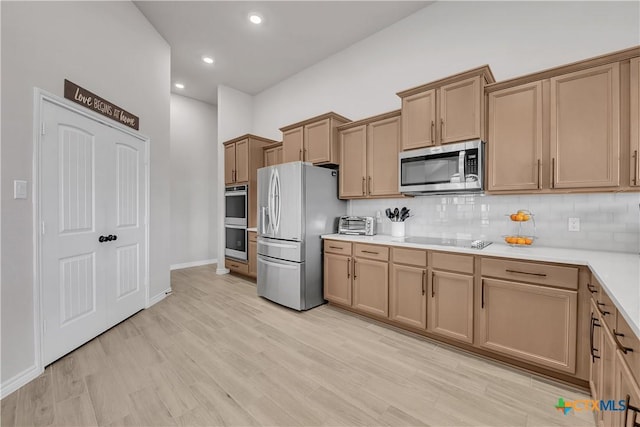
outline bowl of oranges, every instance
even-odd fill
[[[505,242],[510,245],[515,246],[528,246],[532,245],[535,238],[534,236],[525,236],[509,235],[504,237]]]
[[[517,212],[508,214],[506,215],[509,219],[512,225],[512,229],[511,234],[503,236],[506,243],[512,246],[528,246],[532,245],[535,239],[534,235],[535,231],[535,223],[534,216],[529,210],[518,210]]]
[[[529,211],[525,210],[519,210],[515,213],[509,214],[511,221],[518,222],[525,222],[533,219],[533,215]]]

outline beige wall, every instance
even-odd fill
[[[64,78],[69,79],[133,113],[140,117],[140,132],[150,138],[151,173],[150,186],[150,297],[161,295],[169,286],[169,158],[170,48],[131,2],[13,2],[1,1],[1,76],[2,209],[1,216],[2,236],[1,265],[1,366],[0,377],[3,395],[16,378],[37,368],[34,346],[33,285],[34,260],[32,163],[33,159],[33,102],[34,86],[62,97]],[[29,181],[29,200],[12,200],[12,188],[15,178]]]

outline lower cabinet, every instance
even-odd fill
[[[426,278],[427,272],[426,268],[417,267],[397,264],[392,264],[391,268],[389,294],[389,318],[394,321],[410,326],[423,329],[426,328],[427,315]]]
[[[388,317],[389,270],[387,261],[380,261],[363,258],[354,258],[353,265],[353,308],[357,309],[364,312],[384,317]]]
[[[352,302],[351,267],[352,257],[325,252],[324,257],[324,264],[323,268],[324,278],[324,298],[329,301],[344,305],[351,306]]]
[[[607,326],[602,327],[601,352],[601,388],[600,386],[601,395],[600,399],[607,401],[615,399],[615,395],[616,359],[616,353],[617,347],[612,334]],[[614,411],[601,411],[597,416],[599,422],[601,420],[602,426],[614,426]]]
[[[640,425],[640,388],[637,382],[634,381],[633,375],[631,370],[624,359],[623,352],[619,351],[617,354],[616,362],[614,370],[615,374],[614,383],[615,381],[615,394],[613,397],[616,407],[621,408],[620,401],[624,402],[625,406],[624,411],[615,411],[612,415],[612,422],[611,426],[620,427],[634,427]],[[605,426],[609,425],[603,423]]]
[[[257,278],[257,233],[251,230],[248,234],[248,274],[250,277]]]
[[[573,374],[576,370],[577,291],[559,289],[511,281],[482,278],[481,303],[479,317],[479,345],[486,349],[507,355],[534,364]]]
[[[428,307],[429,315],[428,330],[433,333],[471,344],[473,343],[473,313],[474,277],[471,275],[442,271],[433,270],[431,274],[431,282]]]
[[[243,262],[233,259],[229,258],[225,258],[225,267],[234,273],[238,273],[247,276],[249,273],[249,266],[247,262]]]

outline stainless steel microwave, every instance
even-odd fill
[[[457,193],[480,192],[484,189],[484,143],[480,140],[474,140],[465,142],[449,144],[402,152],[399,155],[399,191],[403,193],[416,194],[434,193],[438,194],[445,193]]]

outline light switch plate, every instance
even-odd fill
[[[27,181],[23,180],[14,180],[14,199],[27,199]]]
[[[568,218],[568,231],[575,232],[579,232],[580,230],[580,218],[572,217],[573,218]]]

